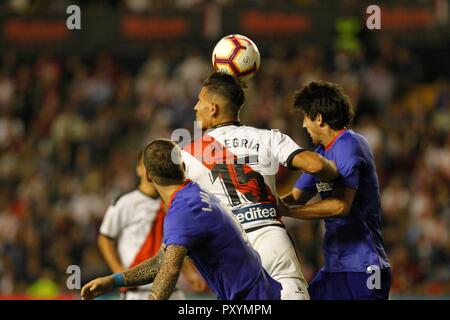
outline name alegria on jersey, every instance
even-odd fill
[[[316,182],[316,188],[319,193],[321,192],[325,192],[332,191],[333,189],[333,183],[318,182],[317,184]]]
[[[238,164],[258,163],[258,154],[248,154],[245,156],[237,157],[229,150],[230,140],[225,140],[226,147],[207,135],[203,137],[202,143],[194,143],[184,148],[184,150],[193,155],[198,160],[207,166],[217,164],[229,164],[233,165]],[[259,151],[259,143],[251,142],[249,151],[254,150]],[[236,145],[240,145],[239,141],[234,144]],[[245,139],[241,139],[247,141],[247,145],[249,142]],[[237,140],[236,138],[231,141]]]
[[[205,211],[212,212],[211,200],[209,194],[205,193],[207,192],[200,191],[200,195],[201,201],[207,205],[207,207],[202,207],[202,211]]]
[[[246,164],[258,165],[261,170],[266,170],[268,175],[273,175],[277,173],[279,166],[278,162],[273,161],[273,149],[269,147],[270,141],[267,136],[267,130],[258,130],[256,136],[252,138],[246,136],[246,138],[240,137],[225,139],[222,144],[209,135],[204,133],[200,128],[199,122],[194,122],[194,135],[192,136],[189,130],[183,128],[179,128],[173,131],[170,139],[178,144],[178,146],[191,155],[206,166],[212,166],[215,164],[225,164],[229,165]],[[178,155],[178,151],[174,149],[172,153],[172,162],[176,164],[181,164],[182,160]],[[233,153],[228,149],[239,149],[239,157],[235,157]],[[280,130],[274,129],[270,131],[276,134]],[[246,154],[245,157],[242,153]],[[249,130],[253,133],[253,130]]]
[[[255,151],[259,152],[259,146],[260,146],[258,142],[252,139],[251,140],[243,138],[235,138],[231,139],[225,139],[224,142],[226,148],[233,148],[231,147],[238,148],[245,148],[251,151],[255,150]]]

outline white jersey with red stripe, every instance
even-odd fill
[[[183,160],[186,166],[187,177],[218,197],[225,205],[229,206],[245,229],[270,224],[281,224],[276,209],[278,199],[276,188],[276,180],[275,176],[278,171],[280,164],[288,167],[293,156],[303,150],[288,136],[276,130],[260,129],[233,123],[216,127],[209,130],[199,139],[184,147],[182,152]]]
[[[263,267],[273,278],[281,283],[283,288],[281,296],[282,300],[291,299],[300,300],[309,299],[306,282],[292,242],[277,214],[277,205],[278,199],[276,190],[275,177],[280,165],[289,166],[292,159],[295,155],[303,150],[290,137],[275,130],[258,129],[250,126],[243,126],[238,123],[226,123],[210,129],[200,138],[183,148],[182,155],[186,168],[187,177],[218,197],[224,205],[228,206],[247,232],[248,238],[253,247],[260,255]]]
[[[108,208],[105,215],[100,228],[100,234],[112,239],[117,240],[117,248],[120,260],[123,266],[127,269],[131,265],[144,244],[148,236],[151,235],[153,223],[158,213],[162,208],[162,202],[160,198],[153,198],[136,189],[121,196]],[[147,253],[147,258],[150,258],[150,253]]]

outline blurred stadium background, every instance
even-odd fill
[[[277,128],[293,137],[301,146],[313,147],[298,121],[290,112],[292,93],[308,81],[320,79],[341,83],[358,111],[353,128],[367,137],[375,153],[382,190],[384,238],[393,271],[391,299],[450,298],[450,83],[450,29],[448,0],[375,1],[381,8],[382,30],[368,30],[365,25],[368,1],[293,0],[289,1],[184,0],[49,1],[41,0],[5,0],[0,2],[0,298],[25,299],[39,298],[78,299],[78,292],[67,290],[68,265],[80,265],[83,282],[109,272],[96,247],[98,228],[107,206],[116,195],[134,187],[136,180],[134,173],[136,154],[146,141],[158,137],[169,137],[173,128],[193,128],[194,108],[201,81],[212,71],[210,55],[215,43],[225,34],[240,33],[253,38],[262,55],[262,68],[249,85],[246,105],[241,116],[243,123],[265,128]],[[321,264],[322,223],[286,221],[298,249],[306,278],[310,280]],[[66,7],[78,3],[82,14],[82,30],[69,31],[66,27]],[[298,174],[282,168],[278,177],[280,195],[290,189]]]

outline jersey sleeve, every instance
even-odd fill
[[[336,164],[341,176],[340,175],[339,183],[341,186],[353,189],[358,189],[359,185],[359,178],[361,169],[365,162],[363,155],[361,150],[357,144],[348,142],[345,146],[346,147],[341,149],[336,158]]]
[[[272,144],[272,148],[274,157],[278,162],[280,164],[287,167],[290,167],[290,163],[295,155],[304,150],[287,135],[280,132],[276,130],[271,130],[272,138],[271,137]]]
[[[317,193],[316,182],[316,178],[313,176],[309,174],[305,173],[303,173],[296,182],[295,185],[296,188],[302,190],[306,192],[315,194]]]
[[[177,205],[173,203],[165,219],[164,226],[164,243],[166,247],[170,245],[177,245],[186,247],[188,250],[195,246],[201,240],[202,234],[201,227],[196,224],[194,218],[194,214],[188,206],[184,205]]]
[[[108,237],[114,239],[116,239],[119,235],[124,226],[125,219],[124,215],[126,214],[120,206],[114,205],[110,205],[107,210],[103,219],[102,223],[100,227],[100,234]]]

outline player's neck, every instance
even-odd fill
[[[210,128],[213,128],[228,124],[239,123],[239,118],[237,117],[222,117],[224,118],[220,118],[212,122]]]
[[[164,186],[157,185],[156,187],[159,194],[166,205],[167,206],[169,206],[170,202],[171,199],[176,192],[181,188],[184,183],[183,181],[183,183],[174,185]]]
[[[341,132],[341,130],[335,130],[327,126],[328,127],[324,128],[323,134],[321,138],[321,143],[324,147],[328,146],[331,142],[337,138]]]
[[[155,189],[150,186],[149,185],[148,183],[144,182],[141,181],[138,186],[138,190],[140,191],[146,195],[152,198],[158,198],[159,196]]]

